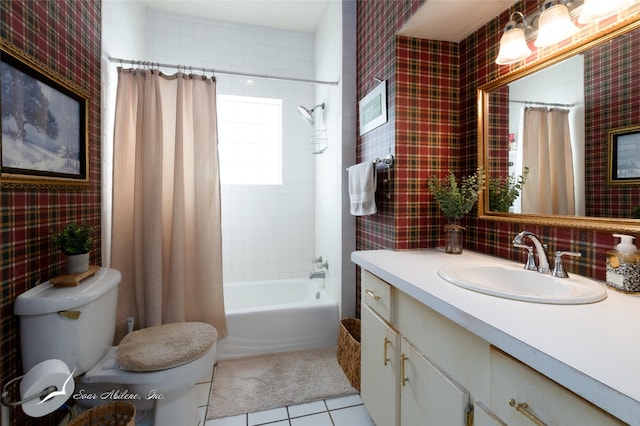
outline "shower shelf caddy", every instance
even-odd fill
[[[313,154],[322,154],[327,148],[327,129],[315,129],[312,134],[312,140],[311,144],[313,145]]]

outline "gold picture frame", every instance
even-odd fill
[[[0,109],[2,120],[2,129],[0,143],[0,184],[1,188],[30,187],[89,187],[88,107],[89,95],[80,88],[4,39],[0,39],[0,78],[2,82],[0,96]]]
[[[628,185],[640,183],[640,126],[628,127],[610,130],[608,133],[608,183],[611,185]]]

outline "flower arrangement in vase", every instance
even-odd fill
[[[51,230],[51,239],[56,247],[67,256],[67,274],[76,274],[88,271],[89,267],[89,253],[93,244],[94,228],[87,224],[81,224],[71,223],[59,231]]]
[[[440,178],[433,176],[428,180],[428,187],[440,209],[448,220],[449,224],[445,226],[446,244],[445,251],[450,254],[458,254],[462,253],[462,231],[465,229],[459,225],[459,220],[472,209],[478,199],[480,191],[484,188],[485,177],[483,168],[480,166],[474,174],[462,177],[459,183],[453,171],[449,171],[446,177]]]

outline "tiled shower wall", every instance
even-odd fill
[[[61,188],[45,189],[14,189],[3,187],[0,193],[0,244],[1,262],[0,266],[1,304],[1,384],[22,374],[20,363],[18,321],[13,315],[13,304],[16,296],[34,286],[38,280],[44,281],[62,272],[64,258],[50,242],[49,233],[51,228],[57,229],[71,221],[86,222],[96,227],[96,240],[91,255],[91,263],[101,264],[100,215],[100,64],[101,6],[99,0],[87,0],[80,2],[73,0],[38,1],[2,0],[0,4],[0,36],[14,44],[90,94],[88,135],[90,185],[88,189],[70,190]],[[13,424],[49,424],[51,415],[38,420],[26,419],[20,408],[12,409]]]
[[[430,174],[444,175],[450,169],[459,174],[471,174],[477,166],[477,88],[509,71],[515,67],[500,67],[494,63],[501,34],[511,12],[518,10],[530,15],[537,6],[537,2],[520,2],[452,47],[446,42],[426,42],[397,37],[396,33],[421,4],[422,0],[407,2],[358,2],[358,100],[371,90],[374,76],[388,81],[388,96],[389,122],[359,138],[357,147],[358,161],[365,161],[385,154],[389,148],[395,153],[397,161],[392,174],[392,191],[389,200],[378,195],[380,212],[376,215],[357,218],[357,249],[396,249],[437,247],[440,243],[442,217],[433,199],[426,191],[426,180]],[[514,235],[525,228],[536,233],[554,250],[582,251],[584,257],[568,262],[569,269],[579,274],[604,279],[605,252],[612,247],[613,240],[609,233],[579,229],[497,222],[477,219],[472,211],[462,222],[466,226],[465,247],[485,253],[515,260],[523,260],[524,254],[512,247],[511,241]],[[459,99],[459,104],[445,102],[445,94]],[[538,60],[536,52],[528,61]]]
[[[301,118],[296,109],[299,104],[310,108],[314,106],[314,86],[310,84],[274,80],[254,79],[249,84],[246,77],[237,77],[221,74],[217,80],[219,94],[282,98],[283,124],[283,185],[226,185],[222,186],[223,275],[226,282],[271,279],[306,276],[312,268],[311,260],[315,253],[314,160],[312,141],[312,127]],[[148,11],[146,40],[149,59],[155,62],[174,64],[194,65],[193,73],[198,73],[196,66],[260,74],[287,75],[313,79],[315,68],[315,40],[313,34],[294,32],[179,15],[157,11]]]

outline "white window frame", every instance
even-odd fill
[[[220,162],[221,184],[226,185],[282,185],[282,99],[254,97],[218,94],[218,145],[220,156]]]

